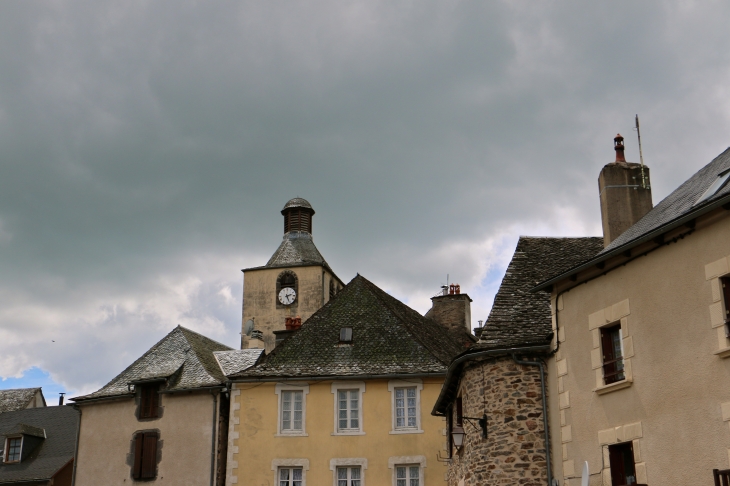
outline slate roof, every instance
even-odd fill
[[[472,349],[506,348],[533,345],[544,345],[550,342],[545,338],[551,330],[550,294],[546,292],[530,292],[537,283],[546,278],[598,254],[603,248],[603,237],[564,238],[542,237],[523,237],[519,239],[513,256],[495,298],[494,303],[477,345]]]
[[[265,266],[266,267],[302,266],[315,265],[328,265],[315,245],[311,234],[304,232],[288,232],[284,236],[280,245]]]
[[[79,419],[79,412],[70,406],[51,406],[34,408],[0,414],[0,437],[10,434],[21,424],[34,429],[44,429],[46,437],[38,447],[29,456],[19,463],[0,464],[0,484],[36,480],[48,480],[74,457]]]
[[[256,364],[261,357],[264,351],[263,349],[241,349],[243,350],[220,351],[216,351],[213,353],[220,367],[225,375],[231,375],[247,369]]]
[[[679,226],[730,201],[730,183],[726,183],[711,197],[696,205],[696,203],[717,178],[719,174],[730,169],[730,148],[728,148],[677,188],[636,223],[620,235],[595,257],[549,276],[534,289],[540,290],[572,274],[651,239],[671,229]]]
[[[459,337],[452,336],[443,326],[424,316],[392,297],[359,274],[333,298],[305,322],[299,331],[280,344],[255,367],[228,377],[234,379],[266,379],[310,377],[347,377],[369,375],[400,375],[433,373],[444,374],[451,359],[465,350],[467,345],[474,342],[466,331]],[[344,327],[352,328],[352,345],[339,344],[340,329]]]
[[[297,207],[301,207],[311,209],[314,215],[314,211],[310,203],[303,198],[297,197],[293,198],[287,202],[282,210],[282,214],[286,209]]]
[[[229,351],[231,348],[181,326],[177,327],[121,373],[99,390],[88,395],[72,398],[73,401],[82,402],[89,399],[119,396],[132,396],[133,392],[129,391],[128,384],[147,380],[162,379],[167,380],[161,391],[174,391],[220,385],[225,381],[225,377],[213,353],[217,351]]]
[[[8,412],[25,409],[35,396],[37,392],[41,391],[41,388],[26,388],[22,389],[12,389],[0,390],[0,413]]]

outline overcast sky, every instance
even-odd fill
[[[473,320],[485,319],[519,235],[601,235],[597,177],[602,166],[613,160],[613,136],[620,131],[626,138],[628,160],[639,161],[633,114],[641,115],[645,162],[651,167],[655,204],[730,144],[730,4],[726,1],[614,1],[610,2],[458,1],[194,1],[120,2],[5,0],[0,5],[0,378],[0,388],[42,384],[50,401],[60,389],[80,394],[102,386],[179,323],[236,348],[241,324],[242,268],[264,264],[279,244],[284,227],[280,210],[289,198],[301,195],[315,206],[314,237],[320,251],[345,283],[358,272],[423,313],[447,275],[473,298]]]

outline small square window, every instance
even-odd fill
[[[8,438],[6,442],[6,451],[5,462],[19,462],[21,458],[22,441],[22,437],[17,437],[15,438]]]
[[[361,466],[354,466],[352,467],[337,467],[337,486],[361,486]]]
[[[421,486],[420,471],[420,465],[399,465],[395,467],[396,481],[396,486]]]
[[[303,486],[303,468],[279,468],[279,475],[278,473],[279,482],[278,486]]]
[[[348,327],[344,327],[346,328],[341,328],[340,335],[340,342],[345,343],[351,343],[353,338],[352,328]]]
[[[625,379],[622,345],[621,325],[617,324],[610,326],[601,328],[601,342],[603,357],[603,373],[605,386]]]

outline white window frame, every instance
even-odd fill
[[[295,458],[291,459],[272,459],[271,468],[274,474],[274,485],[279,486],[279,468],[302,468],[302,486],[306,486],[306,475],[309,468],[309,460],[302,458]]]
[[[309,385],[305,383],[300,383],[292,382],[290,383],[277,383],[275,387],[275,392],[277,396],[278,409],[277,418],[277,437],[293,437],[309,436],[306,432],[306,408],[307,396],[309,393]],[[283,391],[302,391],[302,430],[282,430],[282,423],[283,409],[282,405]]]
[[[410,434],[425,433],[422,429],[421,410],[421,393],[423,389],[423,383],[421,379],[413,379],[408,381],[402,380],[390,380],[388,383],[388,389],[391,394],[391,429],[390,434]],[[416,387],[416,428],[410,427],[396,428],[396,397],[395,388],[407,388],[410,387]]]
[[[365,435],[363,417],[364,394],[366,390],[365,382],[359,381],[334,381],[331,386],[331,390],[334,400],[334,426],[332,435]],[[359,429],[339,429],[338,390],[359,390],[359,404],[358,417]]]
[[[13,464],[16,463],[20,463],[22,458],[22,454],[24,439],[24,435],[12,435],[14,436],[9,436],[5,438],[4,449],[2,452],[2,457],[3,463]],[[20,448],[20,459],[13,461],[8,461],[9,448],[9,444],[10,440],[15,439],[19,439],[17,438],[21,439]]]
[[[361,486],[365,486],[365,472],[368,467],[368,462],[367,458],[334,458],[330,460],[330,469],[333,475],[333,486],[337,486],[337,467],[360,467],[361,471]]]
[[[392,486],[397,486],[396,467],[402,467],[419,466],[419,486],[425,486],[425,469],[427,465],[426,457],[421,455],[417,456],[394,456],[389,458],[388,462],[388,466],[392,471]]]

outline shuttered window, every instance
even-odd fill
[[[135,435],[134,444],[134,462],[132,474],[133,479],[155,479],[157,471],[157,456],[158,432],[140,432]]]
[[[730,330],[730,277],[721,277],[720,282],[722,289],[723,297],[725,308],[725,317],[726,331]],[[730,332],[727,333],[730,335]]]
[[[621,326],[618,324],[609,327],[601,328],[601,341],[603,356],[603,366],[604,384],[608,385],[625,379],[623,358],[621,344]]]
[[[138,385],[140,389],[140,400],[139,419],[158,418],[159,416],[159,384],[146,384],[144,385]]]

